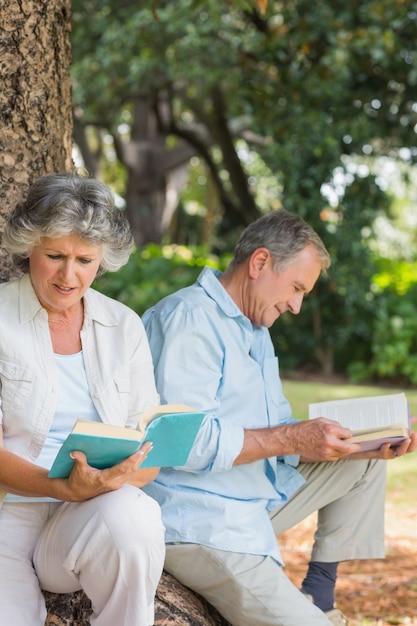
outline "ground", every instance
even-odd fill
[[[386,626],[397,624],[417,625],[417,507],[408,509],[400,518],[394,508],[386,508],[386,541],[387,555],[384,560],[356,561],[340,564],[337,591],[337,605],[349,618],[351,626]],[[280,537],[280,542],[288,576],[299,587],[306,570],[316,518],[312,516]]]

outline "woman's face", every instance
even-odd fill
[[[42,237],[39,245],[34,246],[29,257],[29,271],[32,284],[36,294],[43,307],[49,312],[62,313],[78,308],[85,291],[89,288],[95,277],[102,257],[101,246],[90,245],[85,242],[75,233],[56,238]]]

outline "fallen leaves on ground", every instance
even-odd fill
[[[336,593],[337,605],[349,619],[350,626],[387,626],[398,625],[417,626],[417,507],[398,510],[393,507],[386,507],[386,559],[344,562],[339,566]],[[292,582],[299,587],[305,574],[310,555],[316,520],[316,516],[312,515],[300,524],[280,536],[280,546],[286,565],[286,572]]]

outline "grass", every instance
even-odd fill
[[[304,382],[289,380],[284,380],[283,383],[284,392],[292,407],[294,416],[301,419],[305,419],[308,414],[308,404],[310,403],[331,400],[387,394],[401,392],[398,388],[392,389],[384,387],[346,384],[328,384],[317,382]],[[412,415],[417,415],[417,390],[406,390],[405,392],[410,404],[410,410]]]
[[[283,380],[283,386],[284,392],[292,407],[294,416],[304,420],[308,414],[308,404],[314,402],[395,393],[402,391],[396,388],[347,384],[329,384],[318,382],[303,382],[291,380]],[[417,452],[400,458],[388,464],[387,503],[400,507],[415,506],[416,500],[415,492],[417,481]],[[417,389],[404,390],[410,403],[410,409],[411,415],[417,416]],[[417,429],[417,424],[413,427]]]

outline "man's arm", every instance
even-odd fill
[[[359,451],[359,444],[349,444],[344,440],[353,435],[350,430],[343,427],[335,421],[324,418],[319,418],[311,421],[304,421],[270,428],[254,429],[246,429],[243,446],[241,452],[235,460],[234,465],[253,462],[267,457],[290,455],[299,455],[301,460],[306,462],[335,461]]]
[[[388,444],[384,444],[379,450],[361,451],[359,444],[351,444],[344,440],[352,435],[350,430],[343,427],[335,421],[324,418],[318,418],[313,420],[301,421],[297,423],[269,428],[249,430],[245,430],[244,442],[241,452],[235,460],[234,465],[252,462],[263,458],[295,454],[300,456],[300,460],[304,462],[317,462],[336,461],[340,459],[378,459],[389,460],[417,450],[417,432],[410,432],[410,438],[394,449]]]

